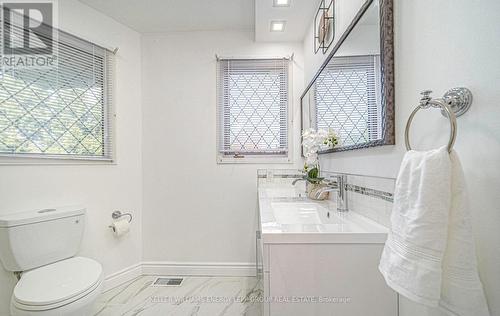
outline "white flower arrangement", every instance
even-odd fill
[[[302,142],[304,157],[305,157],[304,172],[306,172],[308,181],[312,182],[316,182],[321,179],[318,178],[319,172],[319,166],[318,151],[322,149],[327,149],[334,148],[338,143],[338,138],[334,131],[330,129],[329,131],[322,130],[308,129],[303,131],[302,136]]]
[[[318,151],[321,149],[325,149],[334,148],[338,143],[338,138],[333,130],[326,131],[321,129],[317,131],[311,128],[306,130],[302,134],[302,144],[304,151],[304,155],[306,159],[306,164],[309,166],[315,166],[319,163],[318,160]]]

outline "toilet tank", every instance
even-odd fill
[[[75,256],[79,249],[84,229],[85,208],[76,206],[63,207],[37,210],[26,212],[0,215],[0,260],[7,271],[25,271],[61,260]]]

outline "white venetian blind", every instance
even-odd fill
[[[314,98],[316,109],[316,123],[318,129],[333,129],[339,137],[343,146],[353,145],[379,139],[381,135],[381,128],[379,100],[380,75],[378,69],[379,55],[333,57],[316,81]]]
[[[218,111],[218,145],[219,155],[237,157],[243,156],[248,157],[260,155],[286,156],[288,152],[288,144],[289,60],[284,58],[277,59],[219,59],[217,69]]]
[[[15,157],[60,158],[99,160],[113,160],[112,110],[113,53],[99,46],[60,30],[55,30],[54,47],[53,55],[57,58],[56,65],[43,67],[4,67],[0,74],[0,155]],[[13,32],[23,32],[13,28]]]

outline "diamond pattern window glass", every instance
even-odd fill
[[[339,136],[342,146],[348,146],[380,139],[382,133],[380,108],[376,105],[380,103],[379,97],[380,77],[378,69],[379,55],[334,57],[319,76],[315,84],[314,100],[316,108],[316,123],[318,129],[333,129]]]
[[[86,159],[91,160],[113,160],[111,122],[113,54],[105,49],[67,33],[57,30],[58,35],[54,45],[57,62],[54,66],[42,67],[5,67],[0,70],[0,155],[15,157],[54,158]]]
[[[248,157],[279,156],[283,157],[288,155],[288,107],[289,97],[288,93],[289,67],[287,59],[220,59],[218,63],[218,145],[219,155],[224,157]]]

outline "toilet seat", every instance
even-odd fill
[[[97,262],[91,259],[82,257],[74,257],[41,267],[24,273],[14,289],[12,300],[13,305],[17,308],[24,310],[35,311],[39,311],[57,308],[69,304],[82,298],[88,295],[100,287],[102,280],[102,266]]]

